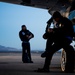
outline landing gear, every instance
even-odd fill
[[[66,61],[66,54],[65,50],[62,50],[61,57],[61,70],[64,71],[65,71],[65,67]]]

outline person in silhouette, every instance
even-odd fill
[[[22,25],[22,29],[19,33],[19,36],[22,42],[22,59],[23,63],[33,63],[32,59],[31,58],[30,46],[30,42],[29,42],[31,38],[35,37],[33,36],[35,35],[28,30],[27,29],[25,25]]]
[[[53,38],[55,39],[53,39],[54,43],[50,48],[48,48],[45,60],[45,64],[44,64],[43,68],[38,68],[37,72],[49,72],[49,65],[50,67],[52,57],[54,53],[62,48],[65,50],[66,54],[66,62],[65,71],[66,73],[70,73],[74,72],[74,48],[70,45],[73,39],[74,30],[73,29],[72,23],[68,18],[64,17],[57,11],[55,11],[52,16],[54,20],[55,20],[57,24],[56,24],[57,26],[58,27],[53,29],[54,34],[53,32],[54,36]]]

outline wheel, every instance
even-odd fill
[[[66,61],[66,54],[65,50],[62,50],[61,55],[61,70],[64,71],[65,71],[65,67]]]

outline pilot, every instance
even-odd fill
[[[33,63],[33,62],[31,58],[30,47],[30,42],[29,42],[31,38],[35,37],[34,36],[33,33],[32,33],[28,30],[27,29],[25,25],[22,25],[22,29],[19,33],[19,36],[22,42],[22,59],[23,63]]]
[[[72,22],[68,19],[64,17],[57,11],[55,13],[54,11],[52,18],[53,16],[53,18],[57,23],[58,27],[53,29],[54,35],[54,43],[50,48],[48,51],[47,55],[46,53],[45,63],[43,68],[38,68],[37,72],[49,72],[49,65],[50,67],[52,57],[54,53],[62,48],[65,50],[67,59],[66,60],[65,72],[68,73],[73,73],[74,71],[74,50],[72,46],[70,44],[72,41],[74,32],[72,24]]]

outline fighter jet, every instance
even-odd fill
[[[4,2],[8,3],[17,4],[19,5],[32,7],[37,8],[48,10],[48,12],[52,15],[54,11],[59,11],[62,15],[67,17],[69,13],[69,7],[70,9],[72,2],[75,0],[0,0],[0,2]],[[63,50],[61,54],[61,58],[62,56],[61,61],[61,68],[63,72],[65,69],[66,55],[65,51]],[[73,43],[74,47],[75,47],[75,46]],[[74,41],[73,40],[73,42],[74,42]]]
[[[48,12],[51,14],[55,11],[57,10],[64,14],[65,12],[67,15],[68,11],[69,6],[70,7],[73,0],[0,0],[0,2],[5,2],[9,3],[18,4],[20,5],[33,7],[45,9],[50,11]]]

